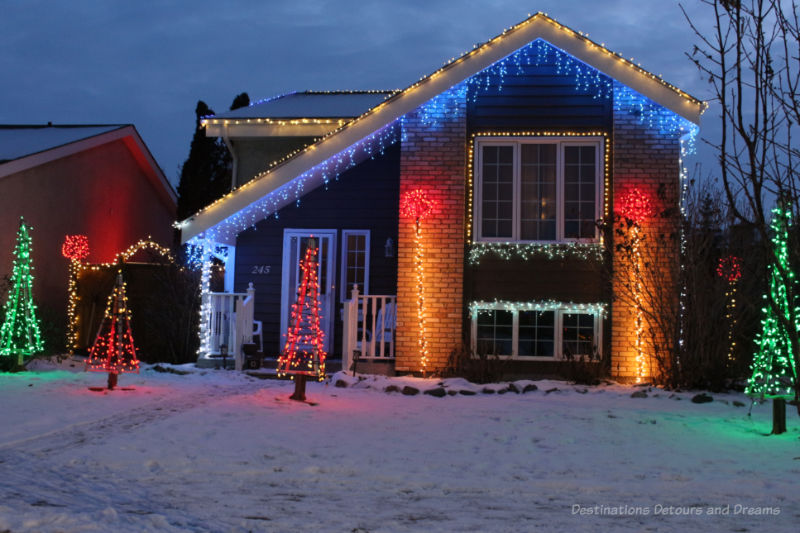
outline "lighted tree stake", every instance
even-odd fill
[[[421,221],[432,213],[435,204],[422,189],[417,189],[404,193],[400,207],[401,215],[414,220],[414,263],[416,275],[417,308],[418,326],[418,339],[421,373],[426,374],[428,361],[428,348],[426,328],[425,285],[424,259],[425,255],[424,243],[422,237]]]
[[[321,380],[325,374],[324,332],[321,327],[317,254],[318,249],[313,235],[308,242],[304,258],[300,261],[301,281],[297,291],[297,300],[292,306],[285,347],[278,361],[278,376],[290,375],[295,382],[295,389],[290,399],[298,401],[306,401],[305,391],[307,378],[311,376]]]
[[[729,364],[733,363],[736,346],[734,338],[734,333],[736,324],[737,290],[737,284],[742,275],[740,261],[738,257],[731,255],[720,259],[717,268],[717,275],[726,281],[728,286],[725,293],[726,303],[726,319],[728,323],[728,336],[727,334],[728,348],[727,357]]]
[[[78,327],[78,318],[76,314],[76,309],[78,297],[78,278],[82,265],[82,261],[88,257],[90,248],[89,247],[88,237],[84,235],[67,235],[62,246],[62,255],[66,258],[70,260],[69,269],[68,292],[67,322],[66,345],[71,355],[77,347]]]
[[[633,294],[635,314],[635,347],[637,367],[636,383],[641,383],[649,372],[644,351],[644,309],[642,301],[644,283],[642,274],[643,262],[641,250],[642,237],[641,232],[641,224],[655,213],[649,197],[638,189],[633,188],[620,198],[619,214],[629,221],[632,265],[633,289]]]
[[[43,345],[39,321],[36,315],[36,306],[33,300],[33,293],[32,239],[30,233],[30,228],[21,217],[15,246],[11,282],[11,288],[4,308],[5,314],[4,320],[0,329],[0,356],[17,356],[16,365],[22,365],[24,358],[43,350]]]
[[[108,389],[112,390],[116,387],[119,373],[139,372],[139,362],[136,352],[130,324],[131,313],[128,304],[126,294],[126,287],[120,270],[116,278],[115,286],[109,298],[105,313],[95,341],[90,350],[86,368],[90,371],[108,372]]]

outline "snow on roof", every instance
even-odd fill
[[[10,161],[85,139],[123,127],[122,125],[63,126],[45,125],[0,125],[0,162]]]
[[[213,118],[235,119],[262,118],[353,118],[361,115],[398,91],[388,90],[378,91],[312,91],[294,92],[255,102],[249,106],[231,111],[214,115]]]

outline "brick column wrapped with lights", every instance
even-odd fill
[[[422,189],[416,189],[405,193],[401,199],[400,213],[403,218],[409,219],[413,222],[415,234],[414,249],[414,264],[416,277],[417,309],[419,356],[419,369],[424,375],[428,368],[428,347],[426,327],[427,314],[425,302],[425,248],[422,233],[422,220],[432,214],[435,204]]]
[[[645,311],[643,298],[644,282],[642,269],[644,268],[642,253],[642,224],[654,215],[654,208],[649,196],[638,189],[634,188],[629,190],[620,197],[618,207],[618,213],[628,221],[630,250],[630,274],[632,278],[632,301],[634,309],[635,339],[634,344],[636,360],[636,382],[641,383],[645,377],[652,375],[652,364],[645,353],[644,344],[644,315]]]
[[[466,127],[466,90],[457,86],[403,117],[402,121],[400,198],[417,189],[424,191],[428,199],[436,205],[435,211],[424,222],[425,229],[418,238],[415,224],[408,224],[408,218],[401,218],[399,226],[396,352],[396,370],[403,372],[418,372],[422,370],[420,362],[420,325],[418,279],[416,262],[417,242],[424,247],[424,318],[426,361],[426,371],[436,372],[445,366],[451,350],[462,342],[465,211],[465,167],[467,142]]]
[[[663,307],[678,309],[680,290],[678,275],[680,260],[680,238],[670,239],[680,234],[681,200],[681,138],[690,133],[688,124],[668,110],[615,82],[614,89],[612,166],[612,199],[614,211],[618,212],[624,195],[636,188],[650,198],[655,208],[654,215],[641,224],[636,237],[643,242],[639,252],[648,269],[645,274],[650,282],[660,278],[659,297],[664,299]],[[654,309],[637,309],[633,303],[619,298],[634,267],[628,254],[616,249],[613,242],[612,288],[615,298],[612,307],[611,357],[612,375],[623,381],[639,381],[652,377],[658,370],[657,365],[642,367],[653,357],[652,353],[643,353],[652,343],[651,331],[659,332],[657,325],[648,322],[648,316]],[[644,305],[651,305],[654,297],[650,293]],[[649,335],[643,347],[641,335],[644,331]],[[651,249],[658,242],[658,250]],[[643,322],[637,327],[639,318]]]

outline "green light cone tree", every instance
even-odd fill
[[[796,332],[800,331],[800,309],[797,304],[796,278],[789,261],[789,233],[793,223],[791,206],[783,205],[774,209],[771,225],[774,254],[768,269],[769,281],[769,294],[764,295],[766,303],[762,310],[762,329],[756,340],[758,350],[754,356],[751,368],[753,372],[744,391],[755,401],[773,400],[773,433],[785,433],[785,400],[797,397],[797,384],[796,351],[793,346],[792,339],[789,329],[793,327],[796,339]]]
[[[24,358],[28,357],[43,350],[40,324],[36,313],[37,309],[32,296],[33,285],[32,240],[30,233],[31,228],[21,218],[15,247],[10,290],[4,308],[4,320],[0,329],[0,356],[17,357],[16,365],[22,365]]]

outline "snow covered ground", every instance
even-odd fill
[[[630,398],[634,388],[612,385],[588,388],[555,381],[538,381],[536,392],[435,397],[382,392],[389,385],[436,388],[438,380],[371,378],[347,388],[309,383],[309,398],[319,402],[315,407],[286,400],[293,386],[287,382],[257,379],[230,371],[200,371],[179,375],[144,369],[140,375],[122,375],[119,386],[136,388],[105,393],[88,391],[87,386],[105,384],[105,375],[79,372],[81,366],[40,369],[20,374],[0,374],[0,531],[252,531],[369,532],[668,531],[795,532],[800,519],[800,421],[790,407],[787,435],[764,436],[770,429],[770,406],[736,407],[732,401],[748,402],[742,395],[716,395],[713,403],[692,404],[692,394],[651,390],[646,398]],[[445,389],[481,391],[482,387],[448,379]]]

